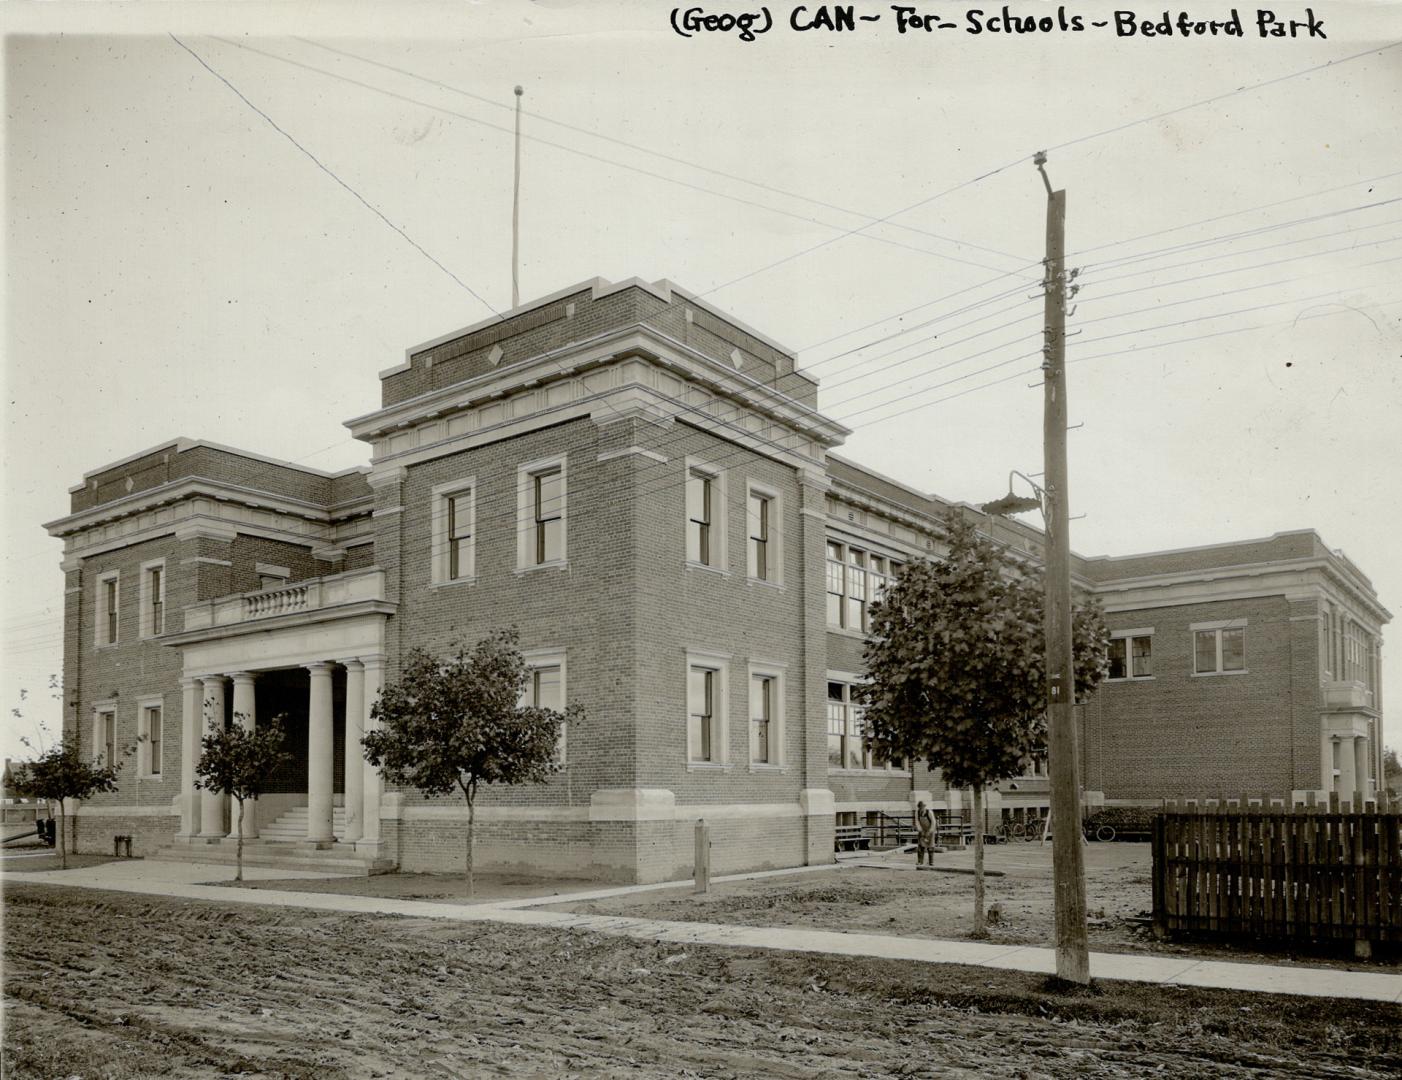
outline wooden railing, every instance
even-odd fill
[[[1167,806],[1155,819],[1153,843],[1153,917],[1157,932],[1300,941],[1354,941],[1358,952],[1366,955],[1373,943],[1402,943],[1402,814],[1383,797],[1357,810],[1333,797],[1328,805],[1276,806]]]

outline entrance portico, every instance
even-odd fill
[[[288,749],[305,775],[306,843],[318,848],[352,844],[357,855],[381,856],[380,807],[383,785],[378,772],[362,759],[361,738],[372,725],[369,713],[383,686],[385,622],[395,605],[383,600],[381,572],[374,568],[285,587],[218,599],[186,608],[186,631],[165,640],[183,651],[180,841],[206,844],[238,836],[239,822],[231,820],[229,797],[194,787],[201,736],[232,721],[252,731],[258,727],[260,697],[265,711],[290,716]],[[335,812],[338,771],[343,776],[344,821],[337,833]],[[257,807],[250,806],[243,839],[259,837]],[[301,783],[281,788],[284,805],[300,805]]]

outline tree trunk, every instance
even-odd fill
[[[984,845],[983,808],[983,786],[974,786],[972,790],[974,837],[974,920],[973,937],[980,939],[987,937],[985,908]]]
[[[60,800],[60,813],[59,826],[57,830],[61,865],[61,869],[66,869],[67,841],[66,835],[67,817],[65,800]]]
[[[236,800],[238,805],[238,833],[236,843],[236,882],[242,882],[243,878],[243,863],[242,865],[246,816],[246,808],[244,800],[240,798]]]
[[[475,809],[474,802],[475,790],[464,787],[464,792],[467,803],[468,815],[468,825],[466,839],[465,862],[466,884],[466,894],[470,899],[474,894],[474,849],[475,827]]]

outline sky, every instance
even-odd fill
[[[1241,8],[1242,37],[1116,37],[1111,7],[1061,4],[1086,30],[972,33],[1004,5],[907,2],[953,27],[899,33],[892,3],[856,3],[854,31],[793,30],[790,3],[768,5],[773,28],[745,42],[736,29],[677,34],[667,2],[468,2],[463,4],[0,4],[4,43],[5,259],[3,573],[0,619],[0,752],[22,757],[20,737],[60,727],[48,677],[61,670],[62,548],[40,526],[68,512],[68,490],[91,469],[183,434],[331,471],[369,462],[342,422],[378,407],[378,372],[402,361],[406,348],[510,307],[513,85],[524,88],[519,277],[523,302],[592,277],[669,279],[793,349],[820,385],[820,409],[854,429],[841,453],[922,490],[977,503],[1004,493],[1009,470],[1041,470],[1040,297],[1046,195],[1031,155],[1047,149],[1050,181],[1067,192],[1067,265],[1080,268],[1068,347],[1073,548],[1084,555],[1136,553],[1313,528],[1361,567],[1392,611],[1402,610],[1402,483],[1402,139],[1402,2],[1312,3],[1316,35],[1259,38],[1253,9]],[[1383,687],[1402,688],[1402,649],[1384,643]],[[1013,16],[1056,19],[1057,4],[1009,3]],[[1193,17],[1226,20],[1231,6],[1202,4]],[[1402,746],[1402,719],[1385,718],[1385,741]],[[1305,20],[1306,5],[1275,4],[1280,18]],[[759,9],[696,5],[711,16]]]

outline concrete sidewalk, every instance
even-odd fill
[[[334,894],[245,889],[197,884],[219,868],[143,860],[108,863],[83,869],[31,873],[6,871],[0,882],[43,884],[259,906],[292,907],[328,912],[384,915],[568,929],[659,941],[961,965],[1048,974],[1055,971],[1054,951],[1049,948],[782,928],[726,925],[531,910],[531,905],[564,903],[634,890],[626,888],[532,900],[457,904]],[[1337,969],[1209,961],[1147,955],[1091,953],[1091,975],[1096,978],[1158,984],[1402,1003],[1402,974],[1342,971]],[[288,876],[285,871],[246,871],[244,876],[263,880]]]

